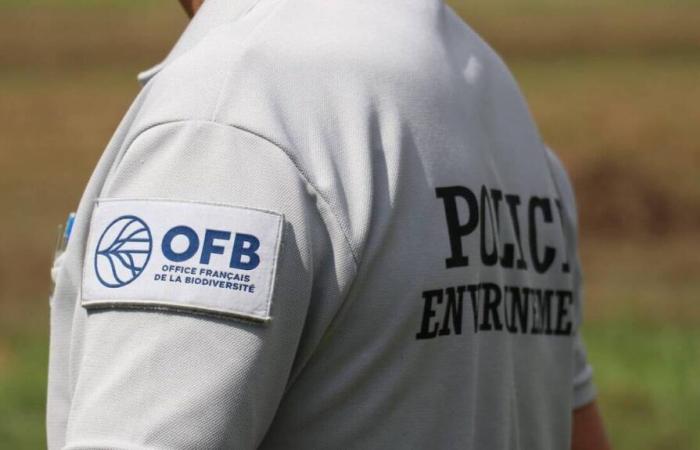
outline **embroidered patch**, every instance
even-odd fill
[[[87,308],[123,307],[185,310],[197,313],[223,315],[259,321],[268,321],[284,217],[276,213],[246,208],[212,204],[156,200],[97,200],[93,214],[84,265],[82,291],[82,305]]]

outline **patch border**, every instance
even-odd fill
[[[79,294],[81,306],[87,310],[128,309],[132,310],[165,311],[181,312],[187,314],[210,316],[228,319],[237,319],[245,322],[268,323],[272,320],[271,308],[276,286],[277,272],[283,230],[285,225],[284,214],[266,209],[218,202],[207,202],[192,200],[182,200],[159,198],[98,198],[93,201],[88,232],[84,252]],[[275,217],[277,225],[271,271],[268,283],[268,293],[265,303],[264,317],[203,306],[194,306],[147,299],[139,300],[99,299],[91,300],[84,297],[84,285],[88,268],[87,259],[86,259],[88,248],[92,241],[94,231],[91,227],[98,209],[99,204],[110,202],[159,202],[179,204],[187,204],[222,207],[236,209],[241,209],[269,214]]]

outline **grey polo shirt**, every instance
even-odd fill
[[[55,264],[56,286],[51,301],[51,347],[47,420],[49,448],[200,449],[217,448],[563,450],[570,445],[571,410],[594,399],[591,374],[578,334],[582,303],[574,199],[567,176],[555,156],[545,147],[509,71],[491,49],[442,2],[435,0],[336,1],[302,0],[207,0],[163,64],[144,78],[145,85],[109,143],[85,191],[67,249]]]

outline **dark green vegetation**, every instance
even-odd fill
[[[700,3],[696,0],[591,0],[583,3],[570,0],[463,0],[453,3],[458,11],[502,53],[521,83],[544,136],[568,166],[578,192],[582,227],[582,252],[587,281],[586,336],[605,415],[617,450],[688,450],[700,448],[700,266],[700,131]],[[55,228],[76,205],[89,173],[137,89],[133,74],[161,59],[186,22],[174,1],[68,0],[4,0],[0,8],[0,203],[2,207],[0,238],[0,448],[30,449],[42,447],[48,324],[48,269],[54,246]]]

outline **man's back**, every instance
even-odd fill
[[[515,84],[498,57],[439,0],[340,2],[262,0],[234,6],[223,0],[208,0],[160,71],[146,85],[109,146],[85,194],[53,298],[49,439],[51,445],[148,447],[197,448],[389,448],[560,449],[569,447],[571,410],[592,400],[590,373],[577,337],[580,305],[573,197],[562,167],[542,143]],[[123,255],[111,256],[125,241],[108,233],[121,219],[149,230],[147,251],[148,258],[125,261],[132,271],[122,276]],[[223,273],[231,280],[252,280],[242,294],[219,282]],[[189,239],[189,246],[176,247],[177,232]],[[192,279],[185,288],[177,275]]]

